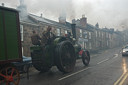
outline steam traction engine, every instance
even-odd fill
[[[83,57],[82,58],[83,64],[87,66],[89,64],[90,60],[90,55],[88,51],[87,50],[83,50],[80,46],[80,45],[77,44],[77,41],[72,40],[77,37],[76,36],[75,24],[71,24],[72,28],[73,38],[63,37],[62,36],[56,37],[49,43],[42,48],[41,46],[33,46],[29,49],[31,49],[31,54],[33,66],[39,71],[43,72],[47,72],[51,67],[56,65],[57,67],[60,71],[65,73],[73,71],[74,67],[75,67],[76,59],[79,56]],[[42,50],[43,49],[45,50]]]
[[[20,33],[19,16],[18,11],[9,8],[3,7],[0,6],[0,85],[17,85],[19,84],[20,76],[19,71],[10,63],[20,61],[22,60],[21,49],[21,44]]]

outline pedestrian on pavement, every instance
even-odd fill
[[[40,41],[41,39],[39,35],[37,34],[35,30],[33,30],[33,35],[31,36],[31,40],[33,45],[40,45],[41,44]]]

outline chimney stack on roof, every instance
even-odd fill
[[[95,27],[99,28],[99,26],[98,21],[95,26]]]
[[[82,18],[85,18],[85,15],[83,13]]]
[[[40,17],[42,18],[43,15],[42,12]]]
[[[20,12],[19,13],[21,18],[24,18],[28,16],[27,10],[27,6],[25,5],[24,0],[20,0],[20,4],[17,8]]]
[[[72,24],[75,24],[76,22],[76,20],[74,19],[72,19]]]
[[[66,24],[66,15],[65,11],[62,11],[60,14],[59,19],[59,23]]]
[[[83,16],[82,14],[82,18],[80,20],[80,24],[82,27],[86,27],[87,21],[87,19],[84,14]]]
[[[2,3],[3,8],[4,7],[4,3]]]

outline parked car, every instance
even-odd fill
[[[32,67],[32,61],[31,57],[22,56],[23,60],[22,62],[13,62],[14,66],[16,66],[17,69],[21,72],[25,72],[26,74],[27,70],[27,68],[28,70],[31,65]]]
[[[122,56],[128,56],[128,45],[124,47],[123,46],[122,52]]]

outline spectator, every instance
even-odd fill
[[[55,36],[51,31],[52,30],[51,26],[48,26],[47,30],[42,33],[41,44],[42,46],[46,46],[44,45],[51,43],[51,39]]]
[[[40,45],[41,43],[40,42],[41,38],[40,37],[36,32],[36,31],[33,30],[33,35],[31,36],[31,40],[33,45]]]

